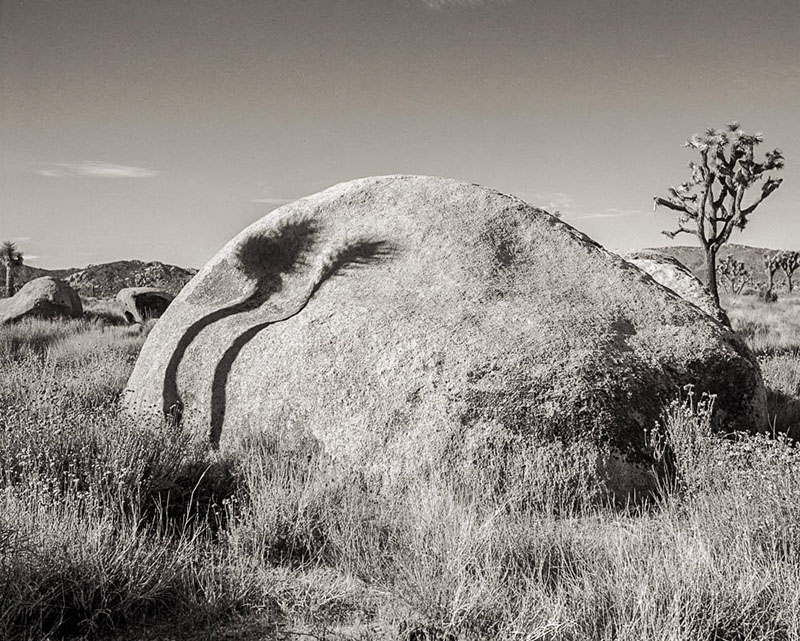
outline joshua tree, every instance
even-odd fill
[[[14,293],[14,273],[15,269],[23,264],[23,257],[22,253],[18,251],[16,246],[13,242],[5,241],[0,248],[0,262],[5,266],[6,286],[6,297],[11,297]]]
[[[782,251],[778,256],[778,264],[786,276],[788,291],[791,293],[793,289],[792,277],[794,272],[800,267],[800,252],[794,251]]]
[[[764,262],[765,272],[768,278],[767,287],[767,293],[771,295],[773,293],[774,275],[780,267],[780,258],[778,252],[770,252],[764,256]]]
[[[714,299],[719,302],[716,278],[716,257],[720,247],[728,241],[734,229],[744,230],[750,216],[760,204],[780,186],[782,179],[774,179],[765,172],[782,169],[784,162],[783,154],[777,149],[767,152],[763,161],[757,163],[754,157],[754,148],[764,140],[761,134],[746,134],[736,122],[727,125],[723,131],[709,129],[703,134],[695,134],[685,145],[700,152],[700,163],[689,162],[691,177],[679,186],[668,188],[668,198],[654,197],[654,209],[660,205],[679,213],[677,230],[662,232],[672,239],[680,233],[692,234],[698,238],[705,253],[707,284]],[[748,206],[743,203],[746,191],[760,184],[760,193]]]
[[[743,263],[732,256],[727,256],[725,259],[721,260],[718,266],[718,273],[720,280],[730,293],[735,295],[739,295],[747,284],[751,283],[751,277],[747,269]]]

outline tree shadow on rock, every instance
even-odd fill
[[[244,347],[262,331],[269,327],[290,320],[302,312],[325,282],[337,275],[342,275],[349,271],[391,257],[394,251],[388,242],[374,239],[355,239],[344,244],[340,247],[325,254],[304,296],[295,309],[277,318],[260,323],[250,328],[237,337],[224,353],[215,370],[212,386],[210,443],[215,449],[219,446],[227,405],[227,385],[231,370],[236,359]]]
[[[163,382],[162,411],[168,422],[176,426],[180,425],[183,413],[183,404],[178,389],[177,376],[179,367],[183,360],[190,345],[204,329],[226,318],[255,309],[282,289],[285,277],[306,264],[305,259],[317,240],[318,228],[316,221],[304,218],[286,220],[276,228],[266,233],[247,238],[235,252],[235,269],[252,283],[251,291],[237,301],[204,316],[189,326],[179,340],[166,368]],[[213,283],[216,276],[213,271],[207,278]],[[228,285],[228,280],[222,279],[222,286]],[[220,271],[228,266],[221,264]]]

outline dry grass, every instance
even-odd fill
[[[210,456],[164,425],[132,423],[117,411],[116,399],[148,329],[77,323],[27,323],[4,330],[0,341],[0,639],[97,638],[115,634],[130,638],[259,638],[432,639],[784,640],[800,638],[800,454],[788,439],[759,436],[720,437],[709,433],[710,408],[689,395],[667,408],[653,442],[675,471],[658,503],[624,511],[606,504],[593,461],[603,454],[584,444],[516,443],[501,467],[475,466],[454,479],[432,471],[425,483],[391,487],[330,460],[313,441],[284,444],[264,434],[252,434],[237,452]],[[777,424],[793,430],[790,403],[799,402],[800,360],[793,348],[794,311],[787,300],[763,314],[747,300],[730,313],[739,328],[766,318],[768,325],[747,335],[763,362]]]
[[[746,340],[758,357],[768,392],[771,420],[776,431],[787,433],[793,438],[800,438],[800,294],[782,295],[776,303],[766,304],[751,296],[736,297],[725,301],[733,326]]]
[[[129,323],[125,316],[123,305],[114,299],[105,299],[83,298],[84,317],[95,322],[102,323],[108,325],[127,325]]]

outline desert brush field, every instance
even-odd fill
[[[512,451],[503,474],[489,466],[467,479],[432,475],[428,482],[391,488],[329,460],[313,442],[289,452],[266,434],[253,434],[237,452],[207,453],[169,425],[134,422],[118,410],[119,396],[150,326],[117,325],[109,310],[78,321],[27,321],[3,329],[0,344],[0,639],[239,639],[724,639],[800,639],[800,454],[792,441],[800,422],[800,297],[785,297],[771,305],[746,297],[725,301],[734,325],[758,356],[768,388],[773,435],[712,435],[708,427],[714,401],[680,389],[651,435],[655,454],[673,469],[655,499],[628,506],[612,505],[596,472],[594,446],[579,442],[530,444]]]
[[[118,410],[119,395],[150,327],[116,325],[109,309],[77,321],[28,321],[5,328],[0,338],[0,476],[0,639],[118,638],[143,639],[223,638],[412,639],[800,639],[800,456],[793,442],[800,420],[800,298],[785,297],[771,305],[744,296],[726,302],[734,325],[758,356],[768,388],[773,435],[711,435],[708,426],[714,403],[689,389],[679,390],[651,435],[655,452],[675,465],[658,498],[638,505],[610,505],[593,463],[600,454],[589,444],[532,443],[515,449],[503,475],[488,467],[470,478],[431,477],[427,483],[386,491],[377,481],[339,466],[309,441],[304,449],[288,451],[268,435],[254,434],[237,452],[207,453],[167,425],[134,423]]]

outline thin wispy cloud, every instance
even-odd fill
[[[252,193],[257,196],[249,201],[253,203],[277,206],[292,202],[299,197],[290,195],[296,193],[294,188],[284,185],[277,185],[268,181],[260,180],[255,184]]]
[[[569,210],[573,204],[573,200],[570,195],[562,192],[534,192],[534,193],[521,195],[525,200],[535,206],[544,208],[549,211],[557,210],[563,213]]]
[[[147,178],[157,176],[159,172],[155,170],[145,168],[109,163],[101,161],[82,161],[80,162],[72,162],[50,163],[33,171],[41,176],[52,177],[89,177],[112,178]]]
[[[20,236],[18,237],[14,237],[10,238],[11,242],[20,243],[26,243],[31,242],[32,238],[28,236]]]
[[[511,0],[422,0],[425,5],[429,8],[437,10],[454,7],[478,7],[486,5],[508,4]]]
[[[257,203],[275,205],[285,204],[293,201],[294,199],[289,198],[267,197],[260,198],[254,199],[250,202]]]
[[[37,255],[24,254],[23,259],[23,261],[28,262],[34,262],[39,260],[41,256]]]
[[[623,210],[614,208],[610,208],[600,212],[570,216],[574,219],[593,219],[616,218],[639,216],[647,216],[652,215],[652,212],[637,210]]]
[[[525,200],[533,205],[544,209],[551,213],[557,213],[566,219],[571,220],[610,219],[653,215],[651,211],[613,208],[607,208],[597,212],[587,212],[583,206],[577,205],[571,195],[563,192],[535,192],[521,195]]]

